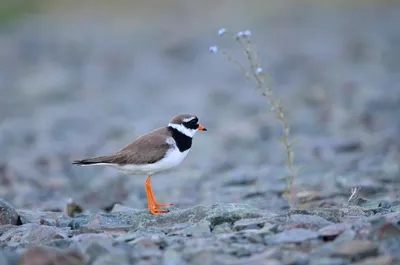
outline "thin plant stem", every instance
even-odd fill
[[[250,73],[246,69],[239,61],[235,59],[225,51],[221,52],[227,59],[237,65],[240,70],[248,81],[254,80],[256,84],[256,89],[260,89],[264,88],[261,95],[265,97],[275,115],[275,116],[282,126],[282,138],[277,138],[277,140],[281,142],[285,150],[286,163],[285,163],[289,173],[289,177],[285,177],[288,186],[286,191],[290,194],[288,200],[291,209],[295,209],[293,183],[299,172],[294,169],[293,164],[293,154],[292,148],[295,142],[289,142],[290,126],[284,114],[284,108],[281,100],[275,98],[272,89],[271,83],[268,77],[263,71],[258,60],[259,56],[251,44],[250,35],[243,36],[243,35],[233,35],[233,37],[241,46],[250,66]]]

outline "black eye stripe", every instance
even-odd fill
[[[194,119],[193,119],[187,122],[184,122],[183,124],[186,128],[193,129],[197,129],[199,125],[198,124],[198,119],[196,118]]]

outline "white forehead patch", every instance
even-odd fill
[[[197,117],[189,117],[191,118],[187,118],[183,119],[183,122],[188,122],[196,118]]]
[[[197,129],[191,129],[187,128],[181,124],[177,124],[169,123],[168,126],[173,128],[184,134],[189,137],[193,137],[194,135],[197,131]]]

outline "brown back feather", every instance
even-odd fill
[[[135,139],[134,141],[123,148],[119,151],[110,155],[102,156],[76,161],[72,162],[75,164],[88,164],[107,163],[123,165],[130,164],[149,164],[154,163],[164,157],[170,146],[166,141],[166,137],[171,137],[169,130],[165,127],[163,127],[152,131]]]

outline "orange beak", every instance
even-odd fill
[[[199,125],[198,130],[205,131],[207,131],[207,129],[201,125]]]

